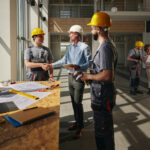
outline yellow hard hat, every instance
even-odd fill
[[[135,44],[136,47],[143,47],[144,45],[145,44],[141,41],[136,41]]]
[[[43,30],[40,28],[34,28],[31,33],[31,37],[35,36],[36,35],[44,35],[45,34]]]
[[[106,13],[102,12],[99,12],[95,13],[92,17],[91,22],[86,25],[93,26],[106,27],[110,27],[111,25],[111,21],[110,16]]]

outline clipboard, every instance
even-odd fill
[[[19,111],[15,113],[8,115],[4,116],[4,118],[10,122],[14,127],[18,127],[32,122],[38,120],[49,117],[50,116],[51,116],[55,115],[55,111],[53,111],[48,108],[36,107],[32,107],[34,108],[31,108]]]

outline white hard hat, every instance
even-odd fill
[[[70,33],[71,32],[77,32],[81,34],[83,31],[82,27],[79,25],[75,25],[71,26],[71,27],[68,32]]]

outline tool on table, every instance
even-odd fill
[[[10,89],[9,92],[15,93],[21,95],[35,100],[39,99],[39,97],[32,95],[30,95],[30,94],[19,91],[12,89]]]
[[[35,107],[27,108],[28,109],[23,109],[23,111],[28,111],[29,110],[38,108],[36,105]]]

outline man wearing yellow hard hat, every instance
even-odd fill
[[[142,41],[136,41],[135,44],[135,48],[131,49],[128,54],[127,60],[129,61],[130,79],[130,94],[134,95],[138,94],[142,94],[143,92],[138,89],[139,84],[141,75],[141,68],[142,54],[142,50],[144,45]]]
[[[89,80],[91,80],[91,105],[94,115],[94,120],[95,136],[97,148],[97,150],[113,150],[115,149],[114,142],[114,134],[113,123],[112,110],[115,104],[116,92],[114,82],[114,78],[115,70],[117,62],[117,54],[116,49],[114,45],[111,41],[109,37],[109,28],[111,25],[111,21],[110,16],[106,13],[102,12],[98,12],[93,15],[93,16],[90,23],[86,25],[92,26],[91,27],[91,31],[94,38],[95,41],[96,39],[99,43],[99,46],[95,55],[93,59],[93,62],[91,67],[90,74],[85,73],[84,72],[82,77],[80,78],[84,81]]]
[[[42,81],[49,80],[54,81],[53,76],[53,70],[51,67],[49,70],[49,64],[51,64],[53,60],[52,54],[48,47],[43,46],[44,38],[45,33],[44,32],[41,28],[34,28],[32,31],[31,36],[33,39],[33,46],[30,47],[25,50],[24,54],[25,64],[27,68],[27,70],[26,79],[30,81]]]

